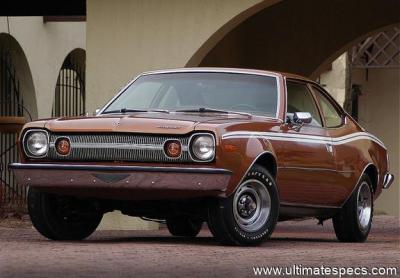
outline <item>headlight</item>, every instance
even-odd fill
[[[48,135],[46,131],[31,130],[33,131],[28,131],[25,136],[24,143],[25,151],[28,156],[33,157],[42,157],[46,155],[48,151],[49,146],[48,143]]]
[[[206,162],[206,161],[210,161],[214,158],[215,154],[215,141],[213,136],[208,134],[203,134],[199,135],[194,135],[194,136],[191,141],[191,153],[194,159]]]

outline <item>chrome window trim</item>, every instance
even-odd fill
[[[48,130],[35,128],[36,129],[28,129],[24,134],[22,140],[22,145],[25,155],[29,158],[42,158],[46,157],[49,151],[50,147],[50,139]],[[48,145],[46,153],[41,156],[35,156],[30,153],[27,149],[26,142],[26,138],[27,134],[29,134],[33,132],[42,132],[46,134],[47,138],[47,145]]]
[[[190,158],[195,162],[200,162],[205,163],[210,162],[214,160],[216,156],[216,139],[214,134],[213,133],[203,132],[196,132],[189,137],[188,144],[188,153]],[[214,152],[213,157],[207,160],[198,160],[198,159],[193,157],[192,152],[191,145],[192,147],[192,141],[195,136],[199,136],[202,135],[208,135],[212,137],[214,141]]]
[[[205,73],[220,73],[243,74],[263,76],[275,78],[276,82],[277,90],[277,104],[276,102],[277,107],[275,117],[273,117],[258,115],[257,116],[280,120],[279,119],[280,110],[281,94],[281,88],[279,83],[281,75],[277,73],[263,72],[254,71],[242,69],[220,69],[198,68],[184,68],[180,69],[171,69],[150,71],[141,73],[132,80],[121,90],[108,102],[104,105],[96,115],[97,116],[101,115],[121,94],[125,92],[127,88],[131,86],[136,80],[143,76],[162,74],[177,73],[198,73],[196,72]]]
[[[276,114],[275,118],[278,119],[279,119],[281,103],[281,86],[279,84],[279,77],[277,76],[274,78],[276,79],[277,93],[278,94],[277,97],[277,107]]]
[[[283,123],[286,124],[287,124],[287,116],[288,112],[287,114],[288,99],[287,90],[288,92],[287,87],[287,83],[288,81],[286,77],[284,77],[283,80],[285,92],[285,103],[283,119]]]

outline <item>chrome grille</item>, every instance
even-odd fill
[[[172,162],[179,163],[192,161],[188,151],[188,145],[189,137],[179,137],[160,135],[151,135],[121,134],[115,133],[105,134],[50,134],[50,147],[47,157],[53,160],[97,161],[123,161],[146,162]],[[180,140],[182,147],[182,155],[178,158],[174,159],[166,156],[163,149],[164,142],[168,140]],[[69,154],[65,156],[58,154],[55,148],[55,143],[60,138],[69,138],[71,145],[71,150]]]

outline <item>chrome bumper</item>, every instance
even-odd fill
[[[383,187],[384,189],[388,189],[390,187],[394,180],[394,175],[393,175],[389,173],[388,173],[386,174],[385,174],[383,183]]]
[[[17,178],[19,184],[25,186],[55,188],[98,188],[162,190],[179,190],[202,191],[225,191],[227,187],[232,173],[228,170],[215,168],[162,167],[125,166],[83,165],[55,164],[32,164],[12,163],[9,167],[14,173]]]

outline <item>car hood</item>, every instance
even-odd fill
[[[127,115],[103,115],[90,117],[61,118],[48,120],[44,127],[53,132],[127,132],[156,133],[163,134],[167,133],[180,134],[185,134],[189,133],[195,129],[197,125],[207,126],[207,122],[211,125],[228,124],[247,122],[253,118],[251,116],[234,114],[202,113],[172,113],[168,114],[164,113],[134,113]]]

